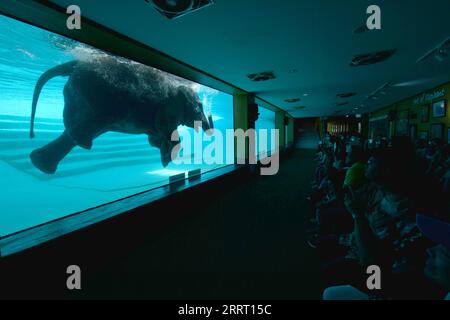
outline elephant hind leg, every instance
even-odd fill
[[[62,135],[53,141],[43,147],[35,150],[30,154],[30,158],[34,166],[44,173],[50,174],[54,174],[56,171],[59,163],[76,145],[70,136],[65,131]]]
[[[88,150],[92,149],[93,141],[99,136],[107,132],[111,124],[112,120],[105,118],[97,118],[99,117],[86,120],[77,122],[79,123],[74,123],[66,124],[66,129],[68,133],[76,145]]]
[[[85,125],[82,129],[72,130],[74,129],[70,130],[70,134],[75,144],[79,146],[84,149],[91,150],[93,145],[93,141],[96,137],[100,135],[100,134],[97,129],[98,128],[93,128],[93,126],[89,126]]]

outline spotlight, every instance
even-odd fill
[[[155,9],[163,15],[170,19],[174,19],[182,16],[192,12],[210,5],[214,4],[214,0],[144,0],[148,3],[152,3]]]
[[[442,50],[438,50],[435,54],[435,58],[440,62],[444,61],[448,56],[448,52],[447,54],[446,50],[440,49]]]

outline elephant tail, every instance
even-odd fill
[[[76,61],[72,61],[67,63],[57,66],[43,73],[37,82],[34,91],[32,106],[31,122],[30,127],[30,137],[31,139],[35,137],[34,130],[34,123],[37,105],[40,94],[45,84],[50,80],[55,77],[61,76],[65,77],[70,76],[74,69],[74,68],[78,62]]]

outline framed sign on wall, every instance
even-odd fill
[[[405,110],[405,111],[398,112],[397,116],[396,131],[396,135],[399,136],[408,136],[409,132],[408,133],[409,125],[409,110]]]
[[[430,105],[423,105],[421,109],[421,118],[420,118],[422,123],[425,123],[429,121]]]
[[[444,125],[442,124],[432,124],[430,128],[430,138],[433,139],[443,139],[444,129]]]
[[[446,100],[441,100],[432,104],[432,110],[433,118],[438,118],[445,117],[446,115],[446,104],[447,106]]]

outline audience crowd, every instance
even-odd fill
[[[444,299],[450,290],[450,196],[450,148],[439,140],[410,142],[409,138],[403,137],[364,142],[357,136],[327,135],[319,144],[317,155],[317,167],[310,198],[312,213],[308,223],[308,244],[318,250],[325,277],[324,299]],[[378,266],[381,276],[381,287],[374,289],[368,287],[368,266]]]

